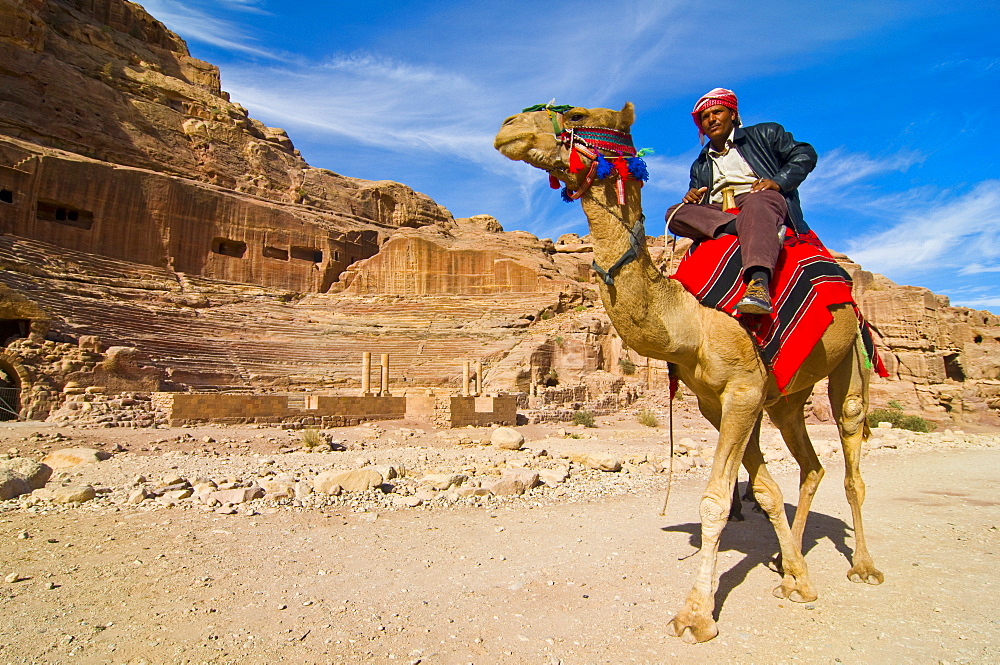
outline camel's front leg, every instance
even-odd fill
[[[719,539],[727,521],[738,470],[751,431],[760,411],[759,402],[756,415],[751,407],[732,408],[722,419],[718,444],[708,484],[700,505],[701,529],[701,562],[695,583],[688,595],[682,609],[668,624],[667,631],[670,635],[678,636],[690,643],[704,642],[713,638],[719,633],[714,617],[717,577],[716,573]],[[708,419],[718,422],[717,415],[705,412]]]

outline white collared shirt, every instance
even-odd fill
[[[722,188],[729,186],[733,187],[737,195],[751,191],[752,186],[759,178],[739,152],[734,143],[733,139],[735,127],[726,140],[723,152],[717,152],[709,145],[708,153],[713,163],[713,181],[710,202],[715,203],[722,203]]]

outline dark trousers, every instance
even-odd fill
[[[723,212],[720,204],[677,204],[668,209],[667,217],[673,216],[668,226],[669,232],[696,240],[713,239],[719,230],[735,218],[737,237],[740,245],[744,270],[759,266],[773,272],[781,247],[778,232],[787,219],[787,205],[782,195],[773,189],[741,194],[736,197],[736,204],[740,211],[739,215]]]

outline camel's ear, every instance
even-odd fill
[[[619,114],[619,129],[622,131],[628,131],[635,120],[634,107],[631,102],[626,102]]]

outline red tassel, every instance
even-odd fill
[[[549,176],[549,185],[551,189],[560,189],[561,185],[560,181],[553,175],[551,173]]]
[[[625,195],[625,187],[623,179],[620,178],[616,180],[616,187],[618,202],[618,204],[624,206],[626,202]]]
[[[614,160],[613,164],[619,175],[621,182],[629,179],[630,175],[627,162],[623,157],[620,156]]]
[[[578,151],[574,148],[572,149],[569,164],[569,171],[572,173],[578,173],[585,168]]]

